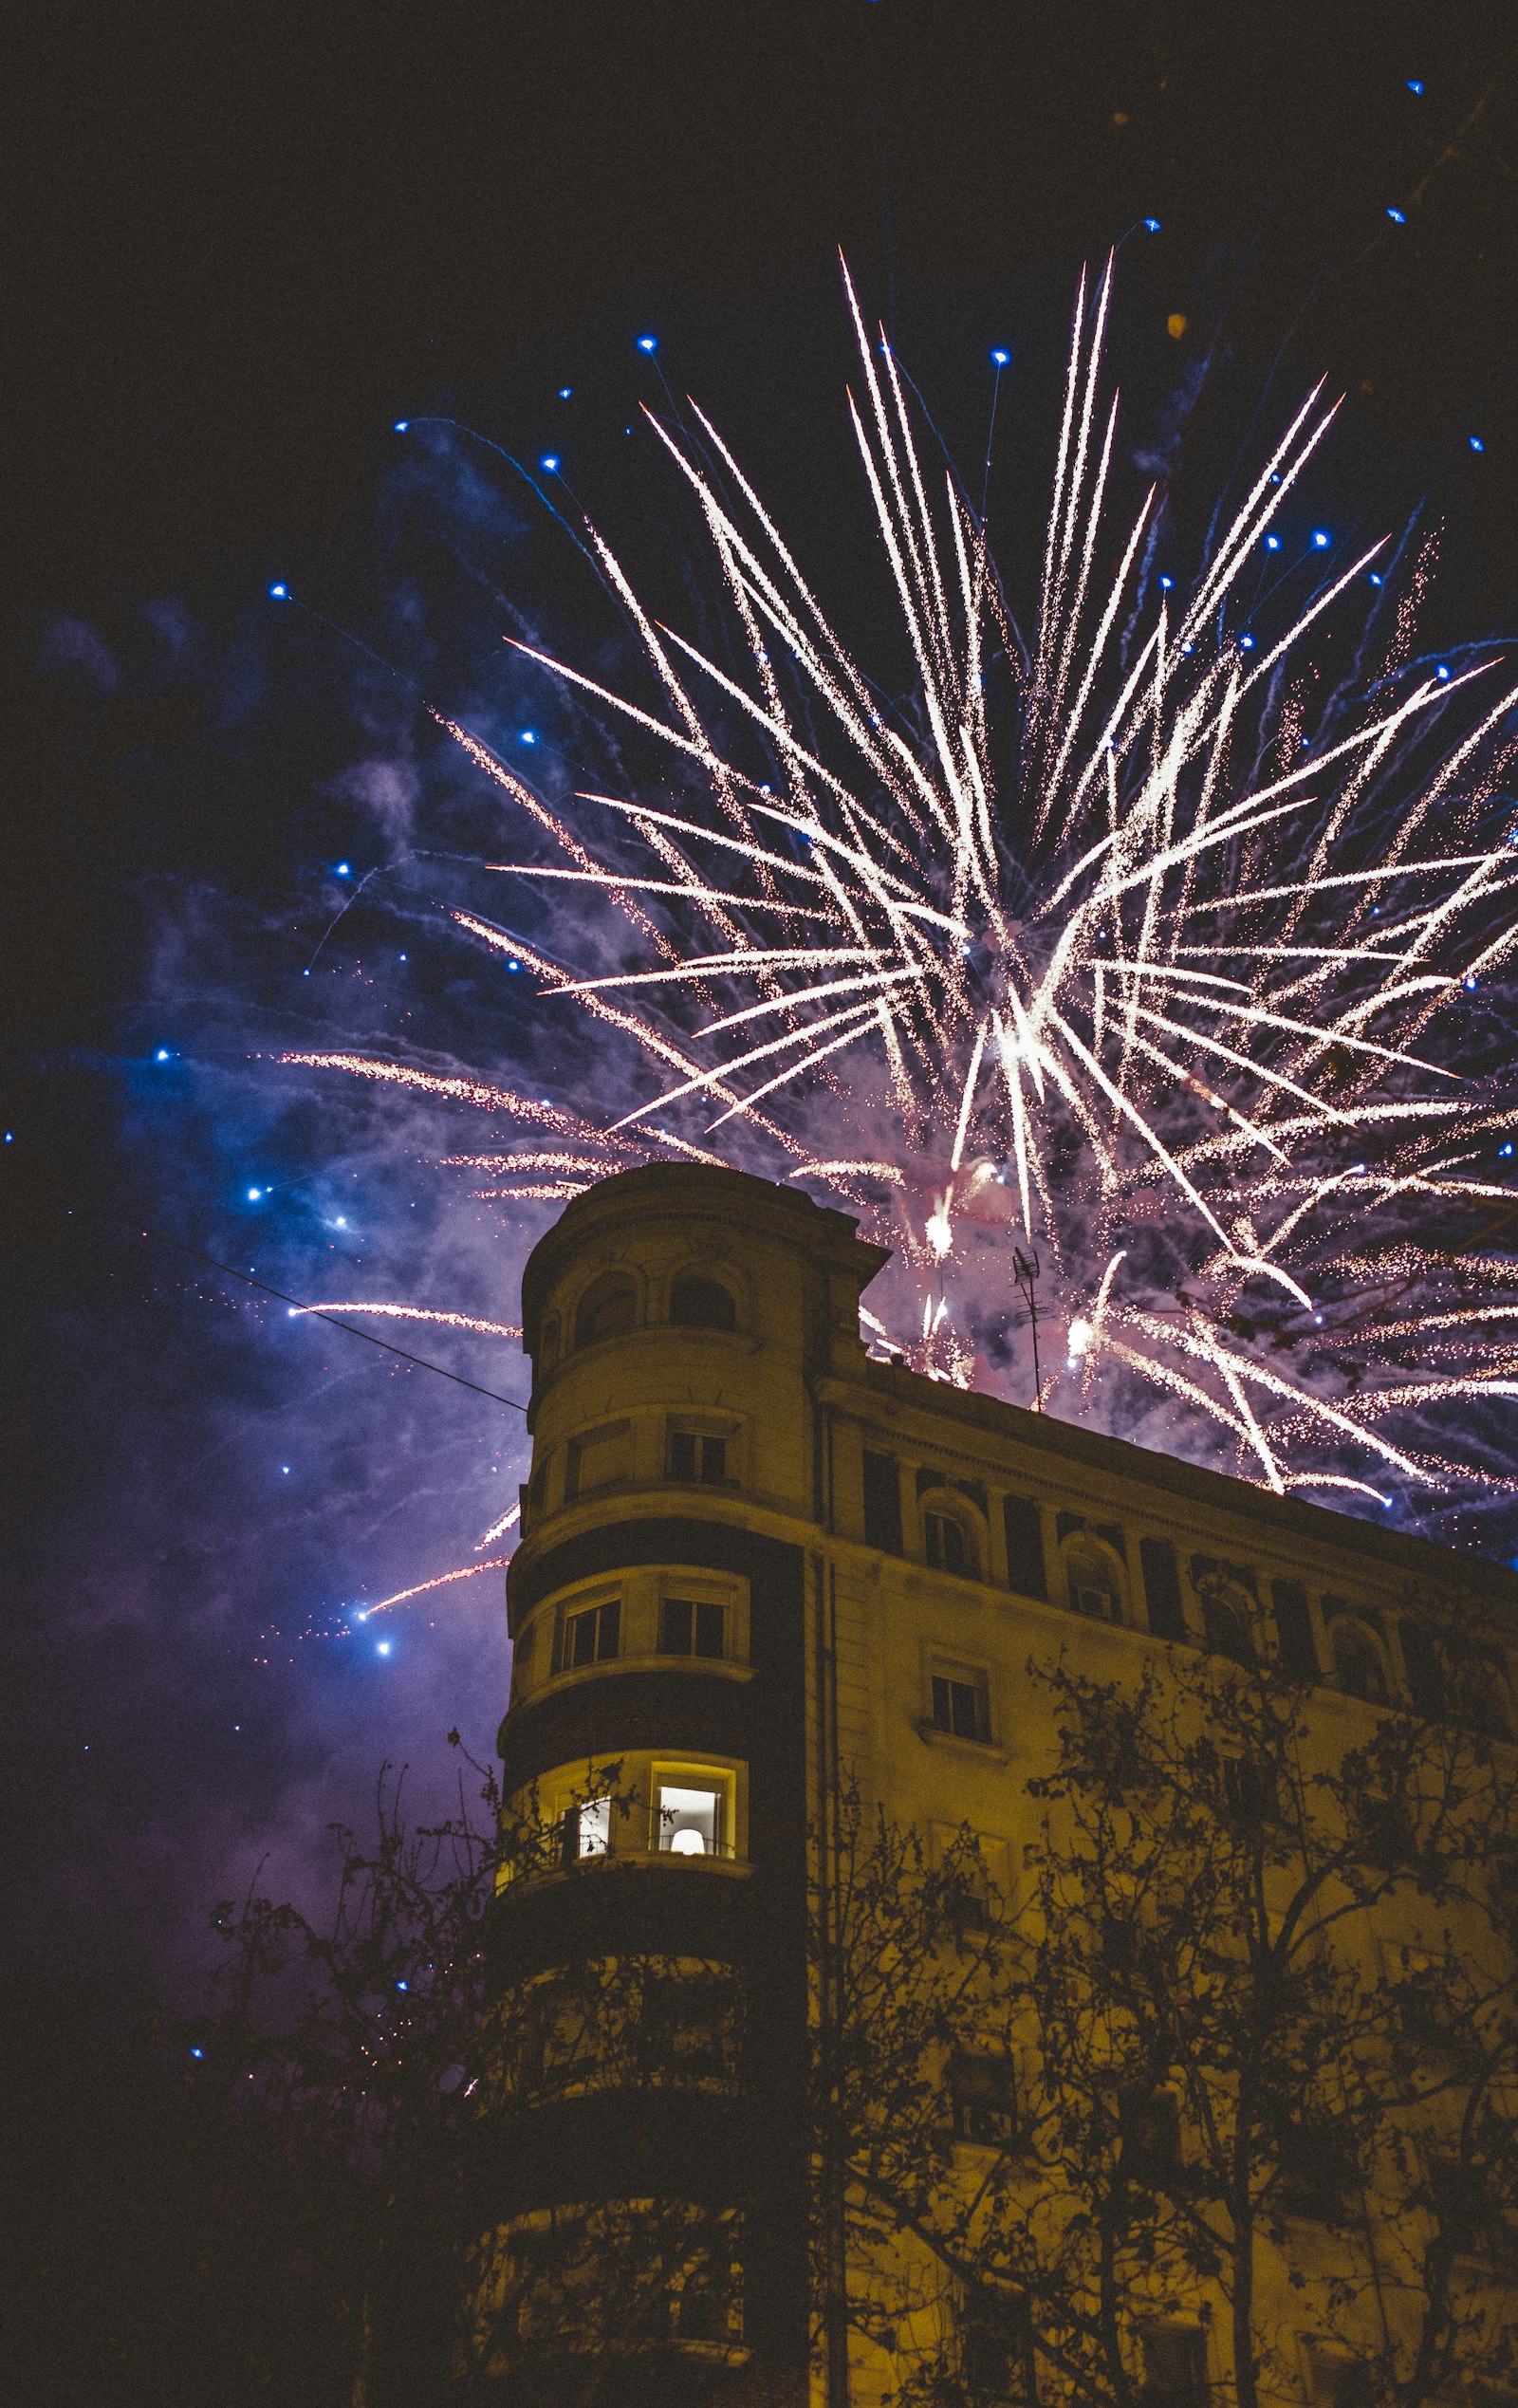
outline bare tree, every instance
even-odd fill
[[[1449,1665],[1442,1714],[1359,1711],[1264,1668],[1180,1651],[1124,1688],[1060,1662],[1027,1669],[1048,1696],[1057,1739],[1050,1768],[1027,1784],[1040,1833],[1016,1897],[993,1895],[968,1830],[934,1867],[917,1840],[845,1799],[819,1960],[830,1959],[840,2028],[819,2053],[820,2267],[842,2202],[855,2278],[845,2312],[855,2330],[892,2352],[902,2394],[944,2399],[1047,2394],[1115,2408],[1191,2399],[1219,2381],[1247,2408],[1300,2395],[1305,2362],[1324,2397],[1398,2408],[1511,2382],[1518,2368],[1518,2014],[1514,1995],[1518,1784],[1513,1750],[1483,1730],[1473,1666]]]

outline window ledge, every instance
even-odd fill
[[[995,1741],[972,1739],[944,1730],[926,1718],[917,1720],[916,1727],[919,1738],[926,1744],[959,1752],[982,1764],[1010,1765],[1011,1751],[999,1746]]]
[[[518,1892],[537,1894],[540,1890],[583,1879],[601,1880],[618,1868],[642,1873],[673,1871],[676,1876],[697,1869],[703,1878],[749,1879],[752,1869],[750,1860],[729,1856],[686,1856],[671,1851],[623,1847],[602,1851],[568,1865],[556,1864],[540,1870],[518,1874],[497,1884],[496,1899],[505,1899]]]

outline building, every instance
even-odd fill
[[[1022,1779],[1036,1746],[1022,1671],[1031,1652],[1075,1642],[1092,1663],[1120,1670],[1162,1648],[1275,1651],[1362,1710],[1429,1678],[1422,1616],[1452,1584],[1497,1639],[1491,1711],[1510,1716],[1499,1644],[1518,1635],[1518,1578],[1386,1530],[930,1380],[870,1355],[860,1338],[860,1294],[886,1259],[842,1214],[739,1173],[680,1165],[611,1177],[573,1202],[530,1256],[523,1289],[534,1455],[508,1590],[515,1668],[500,1740],[507,1797],[528,1804],[551,1855],[502,1895],[492,1944],[516,2053],[503,2084],[512,2139],[489,2180],[483,2218],[495,2242],[481,2284],[521,2397],[575,2398],[557,2344],[601,2356],[618,2341],[589,2307],[597,2263],[647,2258],[648,2294],[624,2309],[652,2397],[796,2403],[842,2392],[842,2368],[810,2370],[807,2244],[808,1826],[843,1766],[900,1821],[929,1831],[971,1825],[1012,1882],[1026,1838]],[[623,1981],[621,2074],[571,2077],[587,1991]],[[654,2043],[684,2078],[639,2081],[638,2050]],[[859,2367],[855,2399],[889,2397],[889,2377]]]

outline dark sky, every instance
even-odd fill
[[[25,692],[9,789],[6,1174],[22,1312],[7,1637],[25,1718],[19,1802],[37,1849],[28,1904],[59,1947],[96,1942],[184,1969],[200,1952],[204,1907],[269,1852],[275,1882],[303,1881],[328,1816],[357,1811],[382,1756],[435,1769],[450,1723],[488,1750],[505,1694],[500,1580],[486,1575],[394,1620],[386,1658],[343,1609],[468,1559],[521,1472],[520,1417],[309,1324],[99,1215],[120,1210],[301,1295],[409,1294],[509,1323],[528,1229],[502,1229],[424,1159],[458,1144],[458,1126],[280,1073],[268,1058],[290,1044],[398,1044],[572,1083],[518,998],[438,929],[450,866],[393,868],[406,849],[488,851],[492,822],[464,778],[425,748],[414,695],[346,638],[498,728],[546,705],[504,667],[499,635],[526,622],[565,634],[589,605],[576,558],[499,456],[443,431],[395,436],[396,418],[455,417],[524,461],[552,448],[581,501],[678,582],[681,540],[635,407],[663,398],[635,338],[654,329],[672,390],[695,392],[849,589],[860,540],[839,398],[845,365],[839,245],[962,461],[984,450],[990,343],[1009,345],[991,508],[1005,560],[1038,525],[1070,292],[1081,265],[1124,236],[1116,348],[1129,447],[1180,464],[1173,523],[1184,546],[1254,426],[1323,373],[1349,402],[1313,506],[1379,530],[1422,501],[1443,528],[1438,639],[1506,629],[1518,598],[1513,357],[1518,263],[1518,76],[1509,6],[1023,6],[979,0],[813,0],[802,7],[648,0],[436,7],[83,8],[55,3],[25,18],[9,60],[18,181],[8,328],[12,626]],[[431,1331],[399,1341],[486,1387],[522,1393],[510,1347]],[[268,602],[282,579],[310,609]]]

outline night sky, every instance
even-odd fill
[[[312,1896],[330,1818],[361,1815],[380,1760],[412,1762],[419,1796],[439,1795],[450,1725],[486,1755],[506,1696],[502,1576],[487,1574],[362,1626],[357,1608],[460,1563],[514,1496],[525,1450],[521,1414],[314,1323],[135,1232],[144,1224],[301,1298],[399,1297],[511,1323],[523,1256],[556,1207],[505,1221],[437,1160],[469,1135],[456,1117],[276,1064],[287,1047],[404,1049],[572,1102],[595,1091],[597,1058],[446,921],[450,902],[506,911],[469,865],[504,844],[496,801],[424,715],[422,696],[457,713],[552,789],[584,766],[553,695],[500,641],[524,633],[613,668],[619,637],[602,595],[515,459],[613,531],[657,596],[686,594],[693,531],[637,411],[694,392],[753,470],[844,616],[868,546],[842,399],[848,344],[835,262],[840,244],[958,458],[984,454],[992,344],[1008,347],[990,504],[995,546],[1016,588],[1045,506],[1070,293],[1081,265],[1124,236],[1115,345],[1128,454],[1173,472],[1176,545],[1195,541],[1265,403],[1282,416],[1319,373],[1349,402],[1309,503],[1337,528],[1398,526],[1419,503],[1442,528],[1435,640],[1506,632],[1518,603],[1518,440],[1512,408],[1518,253],[1518,71],[1509,6],[1071,7],[829,0],[795,7],[653,0],[503,6],[34,9],[10,60],[21,144],[7,448],[21,525],[8,577],[23,695],[9,782],[5,1197],[19,1330],[5,1639],[23,1722],[12,1853],[26,1916],[56,1965],[86,1957],[192,1984],[212,1900],[252,1877]],[[507,1398],[527,1388],[517,1349],[498,1340],[398,1327],[396,1342]]]

